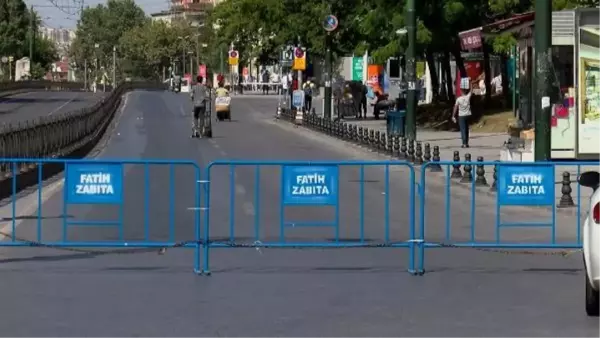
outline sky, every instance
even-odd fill
[[[84,1],[84,7],[93,7],[101,3],[105,3],[105,0],[53,0],[54,4],[49,0],[25,0],[26,4],[33,7],[39,14],[45,26],[55,28],[64,28],[75,29],[79,15],[76,9],[81,7],[81,1]],[[136,0],[136,2],[146,13],[146,15],[168,9],[169,0]],[[64,9],[64,12],[59,9],[60,8]]]

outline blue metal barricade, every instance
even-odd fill
[[[443,247],[520,250],[527,249],[581,249],[581,223],[592,191],[583,190],[577,183],[578,175],[587,170],[597,170],[599,162],[537,162],[533,163],[509,162],[486,162],[481,159],[476,162],[430,162],[423,165],[420,178],[418,243],[417,274],[425,273],[425,249]],[[575,201],[571,196],[571,183],[575,185],[576,195]],[[505,228],[520,230],[507,236]],[[486,177],[493,167],[493,178]]]
[[[103,160],[39,159],[0,159],[7,178],[0,180],[0,189],[6,196],[10,195],[10,217],[3,217],[11,222],[1,234],[10,240],[0,241],[0,246],[71,248],[156,248],[181,247],[196,249],[194,269],[200,272],[201,234],[200,228],[201,212],[200,167],[193,161],[145,160]],[[36,187],[34,209],[23,212],[18,211],[18,192],[32,186]],[[184,195],[184,208],[176,203],[176,199]],[[184,182],[177,194],[175,188],[180,177]],[[29,220],[34,222],[17,227],[17,222]],[[61,212],[58,216],[47,216],[44,212]],[[51,177],[62,177],[64,181],[50,179],[50,183],[44,181]],[[47,193],[50,184],[57,188]],[[152,222],[158,222],[161,226],[151,226]],[[44,211],[47,200],[50,206]]]
[[[204,243],[203,266],[205,274],[210,274],[210,249],[215,248],[249,247],[256,248],[340,248],[367,247],[409,248],[408,270],[414,273],[415,204],[414,169],[409,163],[395,161],[218,161],[210,164],[206,169],[204,191],[205,206],[203,239]],[[391,170],[404,171],[410,182],[403,187],[389,180]],[[383,226],[379,227],[372,222],[383,212]],[[365,184],[374,184],[381,191],[373,194],[374,189],[365,189]],[[405,194],[397,198],[392,207],[390,195]],[[356,196],[355,204],[350,201]]]

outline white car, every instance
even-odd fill
[[[584,262],[586,273],[586,291],[585,300],[586,311],[589,316],[598,316],[600,309],[599,297],[600,283],[600,188],[600,173],[593,171],[580,174],[579,181],[579,185],[594,189],[590,201],[590,209],[583,227],[583,242]]]

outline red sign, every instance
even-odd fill
[[[198,75],[202,76],[204,78],[208,77],[207,76],[207,69],[206,65],[201,64],[199,65],[198,66]]]
[[[229,57],[233,58],[237,58],[238,56],[238,55],[237,51],[233,50],[229,52]]]
[[[249,69],[246,67],[245,66],[242,70],[243,77],[244,76],[248,76],[249,72]]]
[[[459,33],[460,43],[461,41],[461,46],[463,50],[474,49],[481,48],[482,44],[481,28],[477,28],[475,29]]]
[[[303,52],[302,48],[297,47],[296,49],[295,47],[295,56],[296,58],[300,58],[304,57],[304,50]]]

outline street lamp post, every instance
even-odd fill
[[[186,60],[185,56],[186,52],[186,49],[184,45],[184,41],[191,37],[188,35],[184,36],[179,36],[178,39],[182,40],[182,47],[181,45],[182,51],[182,59],[181,63],[182,67],[182,72],[181,76],[183,77],[185,73],[185,68]]]
[[[417,139],[416,122],[416,96],[417,92],[416,79],[416,25],[415,0],[407,0],[406,22],[407,24],[406,29],[408,37],[408,46],[406,52],[406,70],[408,90],[407,89],[406,112],[406,134],[410,142]]]

